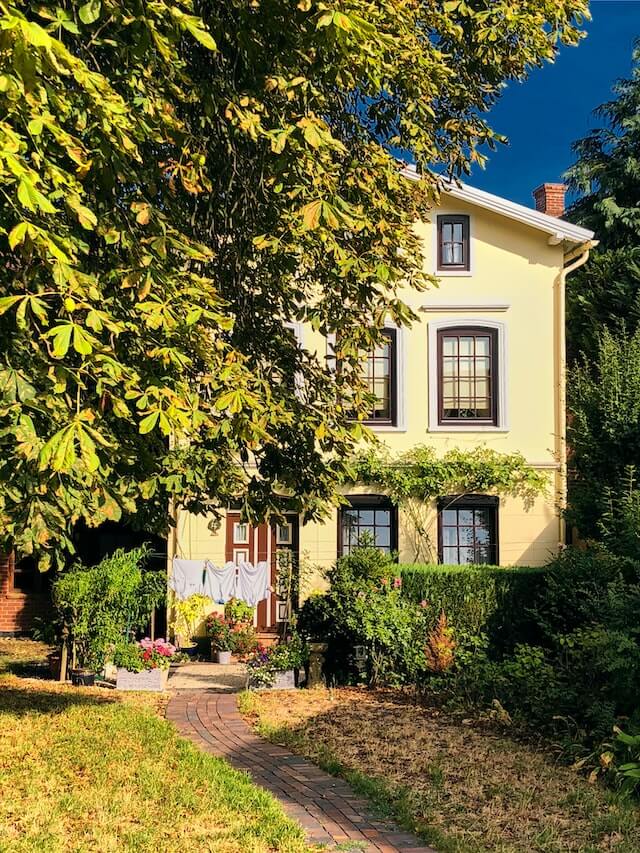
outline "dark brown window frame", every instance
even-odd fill
[[[475,424],[483,426],[498,426],[498,415],[499,371],[501,367],[499,360],[499,344],[498,329],[481,326],[452,326],[437,330],[437,364],[438,426],[450,426]],[[490,338],[491,417],[487,418],[445,418],[444,413],[444,403],[443,338],[455,335],[459,337],[482,335]]]
[[[349,502],[349,506],[341,506],[338,512],[337,551],[338,558],[346,555],[343,551],[343,512],[348,509],[365,510],[388,510],[390,513],[390,540],[389,553],[392,554],[397,551],[398,543],[398,515],[397,508],[386,495],[353,495],[351,496],[345,496]]]
[[[456,270],[466,272],[470,271],[470,216],[461,214],[437,215],[437,271],[447,271]],[[449,263],[445,263],[443,259],[443,224],[462,224],[462,251],[463,259],[461,264]]]
[[[482,495],[452,495],[439,498],[437,502],[438,530],[438,559],[440,564],[444,563],[443,511],[448,509],[463,510],[485,509],[491,511],[491,518],[490,543],[492,559],[486,562],[495,565],[499,565],[499,500],[498,496]],[[470,547],[457,545],[448,547]]]
[[[398,386],[397,375],[398,366],[397,347],[398,338],[396,329],[385,328],[382,332],[383,336],[387,337],[389,342],[389,361],[390,365],[389,376],[389,392],[390,398],[389,402],[390,418],[382,418],[370,417],[363,420],[363,423],[370,426],[397,426],[397,390]],[[371,357],[368,352],[367,358]]]

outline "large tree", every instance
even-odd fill
[[[568,436],[571,449],[570,518],[584,536],[605,539],[611,548],[640,557],[640,515],[633,509],[640,504],[637,482],[640,461],[640,126],[640,41],[634,49],[632,77],[616,82],[613,99],[594,111],[601,124],[573,146],[578,159],[568,173],[571,186],[580,195],[569,213],[570,219],[593,229],[599,242],[588,263],[568,279],[568,348],[572,369],[569,379],[570,418]]]
[[[287,507],[317,516],[334,496],[370,401],[361,380],[358,354],[378,340],[385,317],[402,324],[413,318],[397,294],[405,282],[422,289],[429,283],[411,224],[438,196],[437,168],[458,175],[483,158],[478,148],[497,139],[483,118],[507,80],[522,79],[532,67],[554,58],[558,42],[576,44],[587,0],[347,0],[327,3],[310,0],[203,0],[194,7],[189,0],[101,0],[30,3],[13,1],[0,4],[0,173],[4,198],[0,214],[0,332],[2,343],[0,418],[0,547],[38,553],[45,563],[72,547],[70,533],[80,518],[90,525],[125,514],[158,531],[166,527],[171,499],[197,512],[238,500],[252,518]],[[303,322],[335,338],[339,369],[299,347],[286,321]],[[402,176],[392,153],[409,151],[426,177],[418,185]]]
[[[568,279],[567,302],[569,356],[573,362],[583,353],[589,358],[596,358],[599,334],[605,327],[612,331],[634,331],[640,319],[640,125],[637,118],[640,113],[640,41],[633,50],[633,68],[631,77],[617,82],[613,88],[614,98],[597,108],[594,114],[601,124],[573,145],[576,161],[567,174],[571,188],[578,193],[578,199],[569,212],[570,219],[595,231],[600,246],[591,254],[590,262]]]

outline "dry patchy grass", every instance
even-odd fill
[[[286,818],[275,798],[252,784],[247,775],[234,771],[226,762],[203,753],[177,735],[173,727],[159,716],[167,697],[154,694],[122,694],[100,688],[74,688],[49,681],[22,679],[6,673],[0,680],[0,853],[76,853],[123,851],[171,853],[250,853],[304,853],[309,849],[298,826]]]
[[[514,741],[500,731],[449,716],[439,710],[415,705],[401,693],[347,688],[331,691],[321,690],[243,694],[241,707],[261,733],[302,753],[327,769],[344,776],[407,827],[418,832],[443,853],[518,853],[567,851],[633,853],[640,851],[640,812],[633,804],[602,788],[588,783],[571,769],[554,763],[542,750]]]
[[[46,657],[51,650],[46,644],[26,639],[0,638],[0,675],[9,672],[17,674],[45,674],[49,672]]]

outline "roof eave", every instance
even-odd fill
[[[527,225],[548,234],[550,244],[557,245],[564,242],[577,245],[592,241],[594,237],[594,232],[584,228],[508,200],[504,198],[453,180],[445,180],[442,185],[442,191],[449,196],[486,209]],[[403,173],[411,180],[419,180],[419,176],[416,171],[409,169],[403,169]]]

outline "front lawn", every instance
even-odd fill
[[[71,851],[199,852],[236,853],[279,851],[283,853],[304,853],[308,848],[299,827],[287,819],[276,800],[220,759],[202,753],[177,735],[172,726],[159,716],[164,700],[155,694],[120,694],[100,688],[80,689],[41,680],[22,679],[6,673],[0,679],[0,852],[5,853],[67,853]],[[22,644],[10,654],[4,642],[5,670],[21,658],[31,660],[34,649]]]
[[[637,805],[598,785],[590,784],[571,769],[557,764],[543,750],[515,741],[492,725],[449,715],[437,709],[414,705],[407,696],[397,692],[344,689],[254,693],[241,695],[241,709],[261,734],[310,758],[332,773],[344,776],[379,808],[428,841],[442,853],[520,853],[565,851],[635,853],[640,849],[640,812]]]

